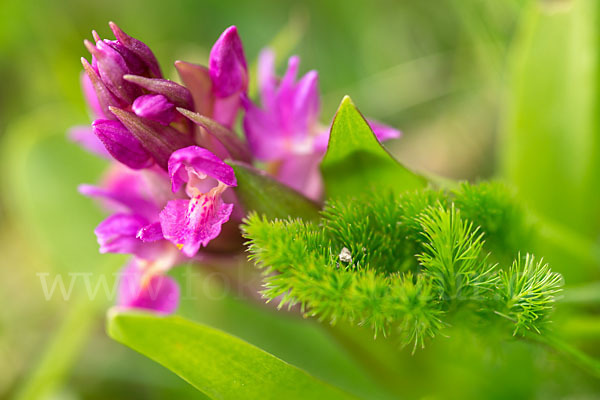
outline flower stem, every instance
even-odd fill
[[[597,378],[600,378],[600,361],[584,353],[557,336],[548,333],[544,335],[534,334],[528,335],[528,338],[548,346],[569,359],[573,363]]]

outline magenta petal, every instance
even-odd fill
[[[140,143],[121,122],[113,120],[105,120],[99,119],[92,124],[93,130],[96,135],[104,145],[107,151],[117,160],[133,169],[137,169],[148,168],[153,164],[153,160],[151,156]]]
[[[189,173],[193,173],[200,177],[204,175],[214,178],[223,183],[229,186],[236,186],[236,181],[233,168],[224,162],[218,157],[206,149],[196,146],[190,146],[176,151],[169,157],[168,167],[169,175],[171,179],[173,192],[178,191],[184,183],[189,181]]]
[[[95,118],[106,118],[99,101],[93,84],[88,75],[85,71],[82,71],[80,77],[81,85],[83,93],[87,103],[91,110]]]
[[[159,65],[155,56],[148,46],[142,42],[134,38],[129,36],[123,31],[113,22],[109,22],[109,25],[118,42],[139,58],[147,67],[151,75],[156,78],[160,78],[162,76]]]
[[[133,103],[132,108],[135,114],[141,117],[147,118],[160,123],[163,125],[169,125],[175,118],[176,113],[174,104],[168,101],[166,97],[162,95],[153,95],[149,94],[138,97]]]
[[[318,74],[314,71],[309,72],[296,83],[299,64],[299,58],[295,56],[290,58],[286,72],[278,84],[273,69],[273,53],[266,49],[261,54],[259,61],[259,79],[263,109],[253,104],[246,96],[242,96],[242,103],[246,111],[243,124],[250,149],[255,157],[264,161],[281,160],[293,153],[306,153],[310,151],[310,138],[316,127],[320,104],[318,89]]]
[[[402,135],[400,131],[391,127],[370,119],[367,121],[376,137],[381,142],[392,139],[398,138]]]
[[[94,133],[92,128],[89,126],[75,126],[69,130],[68,135],[69,139],[74,142],[78,144],[83,148],[88,151],[101,157],[110,159],[111,157],[110,153],[106,149],[104,145]]]
[[[133,84],[123,79],[124,75],[132,72],[127,65],[121,54],[111,46],[103,41],[98,41],[95,46],[90,41],[84,41],[85,45],[92,55],[96,58],[98,67],[98,73],[102,81],[113,94],[126,103],[131,103],[140,93],[140,89]]]
[[[108,89],[99,76],[96,68],[88,62],[85,58],[81,58],[81,61],[84,68],[84,71],[88,77],[91,84],[95,92],[103,116],[109,119],[113,118],[109,110],[109,107],[114,106],[120,106],[124,103],[119,99]],[[96,58],[92,57],[92,61],[94,62]]]
[[[156,222],[145,226],[138,231],[136,237],[144,242],[151,242],[160,240],[164,238],[161,227],[160,222]]]
[[[278,79],[275,73],[275,55],[273,51],[269,49],[263,49],[259,55],[258,62],[258,81],[261,99],[263,106],[267,109],[274,109],[275,105],[275,96]]]
[[[84,195],[102,200],[111,211],[118,212],[134,213],[143,216],[150,221],[156,220],[159,212],[171,197],[170,184],[167,175],[159,175],[147,170],[142,173],[130,169],[119,164],[115,164],[109,173],[105,178],[101,187],[89,185],[79,185],[79,192]]]
[[[103,42],[114,49],[121,55],[127,66],[129,73],[134,74],[143,74],[147,73],[147,68],[144,62],[137,56],[129,50],[121,43],[117,40],[112,41],[104,39]]]
[[[144,149],[150,153],[158,165],[167,171],[168,162],[170,155],[176,150],[191,145],[193,140],[190,134],[182,132],[170,126],[161,125],[157,122],[144,118],[139,117],[134,113],[110,106],[110,110],[142,145]]]
[[[148,221],[139,215],[135,215],[118,213],[109,217],[99,224],[95,231],[100,248],[100,253],[126,253],[137,254],[143,244],[141,240],[137,239],[136,236],[139,230],[148,225]]]
[[[245,58],[243,47],[235,26],[231,26],[224,31],[216,42],[211,50],[209,60],[209,71],[211,79],[213,83],[213,91],[217,97],[228,97],[237,92],[245,92],[247,88],[248,80],[247,64]]]
[[[179,246],[185,255],[192,257],[197,253],[201,246],[206,247],[211,240],[215,238],[220,234],[222,224],[228,221],[233,209],[233,204],[224,204],[219,197],[215,197],[204,195],[188,200],[174,200],[169,202],[165,208],[160,214],[160,220],[164,236],[166,239]]]
[[[294,88],[300,62],[300,58],[295,55],[288,58],[288,65],[286,71],[281,79],[279,91],[285,91],[291,90]]]
[[[235,123],[238,112],[242,103],[241,97],[239,93],[236,93],[228,97],[219,98],[215,98],[213,103],[212,118],[221,124],[231,129],[234,123]]]
[[[301,139],[305,138],[310,130],[317,122],[318,115],[320,110],[320,100],[318,90],[318,75],[316,71],[310,71],[298,82],[295,91],[293,105],[293,114],[294,116],[292,120],[293,124],[292,131],[297,139]]]
[[[302,155],[295,155],[288,157],[282,161],[276,177],[279,181],[303,194],[307,197],[316,201],[321,201],[323,193],[323,183],[319,167],[323,155],[319,153]]]
[[[246,111],[244,116],[243,125],[249,147],[252,153],[258,160],[266,161],[278,159],[286,153],[281,143],[281,136],[280,127],[272,113],[261,109],[253,104],[250,100],[243,96],[243,104]]]
[[[313,146],[314,151],[319,154],[324,154],[327,150],[329,140],[330,132],[329,130],[326,130],[319,133],[314,137]]]
[[[127,308],[136,308],[150,310],[165,314],[173,313],[178,308],[180,293],[179,288],[175,280],[167,276],[161,275],[155,275],[150,278],[143,288],[143,269],[139,268],[134,262],[122,269],[120,276],[118,305]]]

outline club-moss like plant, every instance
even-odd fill
[[[541,260],[528,253],[521,253],[513,244],[525,242],[531,227],[509,191],[500,183],[484,183],[477,185],[463,184],[453,191],[428,188],[397,195],[387,193],[333,200],[327,203],[318,221],[306,221],[301,219],[271,220],[256,213],[249,215],[244,228],[252,258],[265,272],[265,298],[279,302],[279,307],[299,304],[303,313],[333,323],[344,320],[354,324],[371,326],[375,334],[397,332],[405,344],[423,348],[426,338],[441,334],[453,315],[470,311],[476,324],[509,321],[515,336],[531,332],[541,333],[546,329],[555,298],[562,284],[562,277]],[[502,261],[513,257],[509,265]]]

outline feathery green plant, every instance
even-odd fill
[[[334,323],[339,320],[372,327],[376,335],[380,332],[387,336],[393,329],[399,332],[402,343],[423,347],[426,338],[433,338],[444,328],[452,314],[458,311],[472,310],[476,316],[492,322],[512,321],[514,335],[526,330],[542,332],[562,282],[561,276],[550,271],[549,267],[528,254],[522,258],[516,245],[522,238],[531,234],[532,226],[508,189],[498,183],[486,183],[478,185],[463,184],[452,192],[429,188],[397,195],[387,193],[333,200],[327,203],[318,222],[293,219],[269,221],[266,217],[252,213],[245,222],[244,235],[249,241],[250,258],[265,271],[265,289],[262,294],[269,300],[279,300],[279,307],[299,304],[303,313]],[[512,266],[505,268],[501,261],[514,258]]]

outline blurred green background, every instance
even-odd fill
[[[547,227],[547,240],[537,247],[576,290],[566,303],[585,302],[585,317],[565,325],[564,334],[591,353],[600,353],[599,286],[588,286],[600,278],[598,239],[600,231],[600,130],[599,8],[596,1],[454,0],[357,1],[347,0],[293,2],[264,0],[250,2],[218,1],[105,0],[101,2],[6,0],[0,2],[0,330],[0,397],[68,399],[197,398],[198,394],[171,373],[109,339],[104,334],[104,313],[111,303],[100,295],[90,301],[80,280],[67,301],[56,294],[46,301],[40,279],[70,273],[114,274],[126,258],[99,254],[92,230],[104,215],[94,204],[77,193],[77,184],[96,182],[106,164],[66,140],[65,132],[73,125],[90,123],[79,86],[80,56],[89,57],[82,43],[95,28],[102,37],[109,37],[108,21],[116,21],[126,32],[151,46],[168,77],[175,78],[172,62],[177,59],[205,63],[212,43],[227,26],[237,24],[249,61],[276,37],[279,46],[301,56],[301,70],[318,69],[323,97],[322,122],[328,123],[343,95],[349,94],[364,114],[402,129],[405,137],[389,145],[398,158],[413,168],[457,179],[503,178],[512,183]],[[474,350],[473,338],[466,336],[449,347],[430,350],[438,359],[427,361],[428,353],[404,356],[404,372],[415,379],[405,393],[410,398],[600,398],[599,383],[543,349],[521,343],[510,343],[496,352]],[[224,291],[208,274],[190,280],[197,299],[184,299],[180,313],[231,332],[339,386],[369,398],[384,396],[374,384],[375,378],[353,360],[327,330],[312,322],[254,304]],[[428,372],[417,379],[411,370]]]

